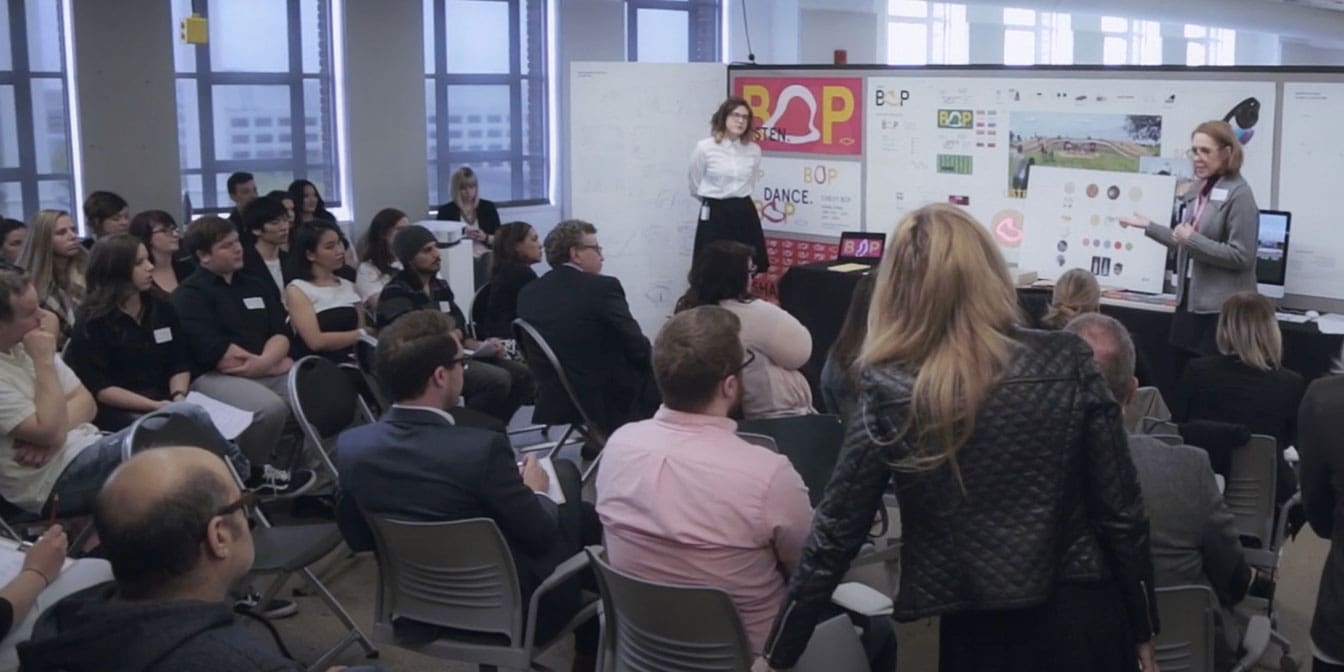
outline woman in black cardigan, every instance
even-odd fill
[[[490,289],[486,309],[479,328],[482,333],[478,338],[495,337],[506,339],[512,338],[512,322],[516,317],[517,297],[523,287],[538,277],[531,267],[542,259],[542,248],[536,229],[526,222],[511,222],[500,228],[495,236],[494,251],[495,263],[490,282]]]
[[[473,255],[475,261],[474,274],[474,284],[477,289],[489,280],[494,238],[501,225],[499,213],[494,203],[488,200],[479,198],[479,181],[471,168],[464,166],[453,173],[450,183],[452,200],[438,207],[437,219],[443,221],[458,221],[464,224],[464,235],[472,241]]]

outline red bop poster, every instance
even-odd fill
[[[746,100],[755,118],[758,142],[764,151],[841,155],[860,155],[862,148],[862,100],[863,82],[861,78],[738,77],[734,82],[734,92]]]

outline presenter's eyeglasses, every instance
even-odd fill
[[[751,115],[747,113],[734,112],[729,115],[729,118],[735,119],[748,120],[751,118]]]
[[[1193,159],[1197,156],[1206,157],[1210,157],[1222,147],[1202,147],[1196,146],[1190,148],[1186,153],[1187,157]]]

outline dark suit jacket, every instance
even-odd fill
[[[358,510],[416,521],[449,521],[480,517],[493,518],[511,548],[523,590],[526,595],[565,558],[555,504],[535,494],[523,483],[508,438],[500,433],[453,425],[434,411],[393,407],[378,422],[350,429],[340,435],[335,448],[336,464],[341,475],[337,522],[349,546],[356,551],[373,549],[372,535]]]
[[[1308,389],[1300,407],[1298,446],[1301,456],[1302,495],[1307,518],[1314,531],[1331,542],[1321,579],[1311,633],[1312,639],[1322,652],[1335,659],[1344,659],[1344,445],[1339,440],[1344,434],[1344,376],[1332,376],[1314,381]]]
[[[649,417],[656,408],[657,400],[651,373],[651,345],[632,316],[620,281],[614,277],[587,273],[569,266],[560,266],[522,288],[517,301],[517,316],[534,326],[548,342],[562,364],[577,395],[594,422],[607,434],[627,421]],[[569,406],[565,393],[546,376],[538,377],[537,421],[564,417]]]

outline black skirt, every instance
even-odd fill
[[[749,197],[725,199],[703,198],[701,211],[694,242],[693,257],[699,253],[703,247],[717,240],[731,240],[745,244],[755,249],[754,261],[758,272],[768,271],[769,262],[761,223],[754,204]]]
[[[1023,609],[945,614],[940,621],[939,670],[945,672],[1133,672],[1137,664],[1136,646],[1125,612],[1120,590],[1113,583],[1061,584],[1051,599],[1042,605]]]

